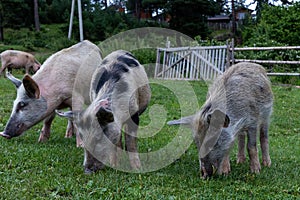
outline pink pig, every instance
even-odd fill
[[[12,70],[13,69],[18,69],[25,68],[26,73],[28,74],[30,69],[32,68],[35,73],[39,69],[41,65],[35,58],[32,54],[26,52],[15,50],[6,50],[0,54],[2,66],[0,70],[0,75],[1,75],[3,71],[7,68],[10,73]]]
[[[44,124],[39,138],[39,142],[43,142],[48,140],[50,136],[50,130],[51,124],[55,116],[55,110],[69,107],[73,110],[79,110],[83,108],[84,104],[90,104],[89,91],[91,78],[94,72],[102,61],[100,49],[96,45],[86,40],[66,49],[64,49],[54,54],[46,60],[36,74],[32,76],[26,74],[21,81],[15,78],[10,74],[6,76],[14,83],[17,88],[17,96],[15,100],[10,118],[6,125],[5,130],[0,135],[8,139],[22,135],[27,130],[41,121],[44,120]],[[73,127],[69,121],[66,137],[70,137],[73,133]],[[79,137],[77,137],[77,146],[81,146],[81,141]]]

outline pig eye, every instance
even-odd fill
[[[21,108],[25,106],[25,102],[20,102],[19,105]]]
[[[17,109],[18,111],[25,107],[25,106],[28,104],[22,101],[18,103]]]

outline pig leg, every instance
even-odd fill
[[[65,138],[71,138],[74,134],[74,127],[75,129],[73,122],[70,120],[68,120],[67,130],[66,131]]]
[[[105,166],[102,162],[98,161],[95,157],[93,157],[91,153],[85,149],[84,152],[84,164],[83,162],[84,167],[84,171],[86,174],[90,174],[104,168]]]
[[[1,76],[3,72],[7,67],[7,66],[5,62],[2,62],[2,66],[0,70],[0,76]]]
[[[29,74],[30,70],[30,67],[32,66],[25,66],[25,70],[26,74]]]
[[[248,141],[247,146],[248,152],[250,159],[250,168],[252,173],[259,173],[261,168],[258,156],[257,145],[256,146],[257,141],[256,137],[257,133],[257,127],[250,127],[248,130]]]
[[[38,140],[38,142],[46,142],[50,137],[50,129],[52,122],[53,121],[55,116],[55,112],[54,112],[48,116],[44,121],[44,124]]]
[[[228,175],[229,174],[231,170],[230,166],[230,162],[229,153],[227,153],[224,157],[221,163],[220,164],[220,168],[218,170],[218,174]]]
[[[244,163],[246,159],[245,156],[245,134],[241,133],[243,134],[239,134],[238,137],[238,150],[237,159],[237,163]]]
[[[271,166],[271,161],[269,153],[269,149],[268,136],[268,124],[264,124],[261,126],[260,133],[260,141],[262,153],[262,161],[264,166],[269,166],[267,167]]]
[[[113,144],[111,148],[110,155],[110,165],[114,168],[119,166],[120,160],[122,153],[122,133],[121,129],[118,131],[116,131],[116,135],[114,137],[110,137],[109,139]]]
[[[69,104],[70,105],[72,105],[71,110],[81,110],[83,109],[84,101],[84,100],[82,96],[77,94],[73,94],[74,96],[72,97],[73,103]],[[76,127],[74,127],[74,131],[76,136],[76,146],[79,147],[83,147],[84,145],[79,133],[79,132]]]
[[[79,133],[77,129],[74,125],[74,123],[70,120],[68,120],[68,123],[65,135],[65,138],[71,138],[74,134],[75,132],[76,138],[76,146],[79,147],[83,147],[83,142],[80,137]]]
[[[114,146],[113,152],[110,164],[111,164],[112,167],[117,167],[119,164],[122,153],[123,146],[122,141],[122,133],[120,130],[119,134],[119,138],[115,145]]]
[[[125,128],[125,145],[126,151],[128,151],[131,168],[135,170],[140,169],[141,165],[138,153],[137,140],[137,133],[139,122],[139,117],[138,112],[131,117],[131,120],[128,120],[125,125],[124,130]]]
[[[211,165],[207,166],[203,165],[205,164],[200,161],[202,160],[200,152],[201,146],[199,135],[195,134],[194,137],[194,141],[197,147],[198,152],[199,168],[202,175],[202,179],[206,179],[213,175],[213,169]]]
[[[79,147],[83,147],[84,145],[79,133],[77,129],[74,127],[76,134],[76,146]]]

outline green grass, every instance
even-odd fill
[[[209,180],[204,180],[200,178],[196,147],[193,143],[182,156],[169,165],[154,172],[142,173],[127,173],[107,167],[100,172],[90,175],[84,175],[82,166],[83,158],[83,150],[75,146],[75,138],[65,139],[64,132],[67,124],[66,120],[57,117],[53,123],[51,139],[45,144],[36,143],[42,125],[38,124],[21,137],[8,140],[0,137],[0,199],[300,199],[300,171],[299,166],[300,162],[300,119],[300,89],[289,87],[273,86],[273,89],[275,97],[275,102],[270,131],[270,153],[273,165],[269,168],[263,168],[259,175],[250,174],[248,162],[237,166],[235,156],[236,148],[233,149],[231,158],[232,172],[228,177],[215,176]],[[196,101],[200,104],[195,106],[190,91],[185,90],[184,82],[176,81],[152,81],[151,87],[153,94],[150,107],[141,119],[141,127],[147,127],[153,121],[154,125],[159,126],[152,137],[139,139],[139,147],[141,152],[146,152],[158,150],[166,145],[177,135],[178,127],[168,127],[165,122],[180,117],[180,112],[187,113],[191,112],[191,108],[200,106],[205,100],[207,88],[203,82],[190,82],[195,93]],[[0,77],[0,130],[2,131],[9,117],[15,95],[15,88],[8,80]],[[180,102],[176,91],[180,91],[185,102]],[[184,134],[191,135],[189,129],[184,129]]]

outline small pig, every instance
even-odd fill
[[[47,59],[35,75],[31,76],[27,74],[24,76],[22,81],[15,78],[9,73],[7,77],[17,86],[17,96],[15,100],[10,118],[6,125],[4,132],[1,133],[2,136],[8,139],[22,135],[27,130],[44,119],[44,124],[39,138],[39,142],[43,142],[48,140],[50,136],[50,130],[51,124],[55,116],[55,110],[68,107],[77,110],[82,108],[84,103],[88,104],[90,103],[89,94],[90,82],[94,72],[102,60],[100,49],[95,45],[88,41],[84,41],[65,49],[64,49],[54,54]],[[72,135],[72,127],[70,122],[65,136],[68,137]],[[80,146],[80,140],[77,136],[77,145]]]
[[[226,174],[230,173],[229,153],[237,136],[239,138],[237,163],[245,162],[245,131],[247,134],[248,142],[247,147],[250,159],[250,166],[251,172],[259,173],[261,168],[258,156],[256,141],[257,132],[260,132],[260,141],[262,153],[262,161],[264,166],[270,166],[271,162],[269,154],[268,137],[268,130],[270,117],[272,110],[273,100],[273,96],[269,80],[263,67],[257,64],[249,63],[239,63],[230,67],[223,75],[219,76],[209,88],[206,101],[199,112],[192,116],[185,117],[181,119],[168,122],[169,125],[182,124],[188,125],[193,130],[194,138],[197,147],[200,166],[203,178],[213,175],[213,166],[218,169],[218,174]]]
[[[117,165],[117,149],[122,149],[121,131],[123,126],[125,131],[125,147],[128,152],[131,168],[135,170],[139,169],[141,165],[137,149],[137,131],[139,123],[139,117],[147,107],[150,100],[151,94],[147,76],[143,66],[128,52],[122,50],[118,50],[110,54],[103,60],[101,65],[93,75],[90,94],[92,102],[90,106],[86,109],[81,111],[71,111],[64,113],[57,113],[61,116],[74,120],[75,127],[77,127],[82,137],[85,151],[84,166],[86,173],[91,173],[103,168],[105,163],[109,163],[113,166]]]
[[[32,54],[26,52],[15,50],[6,50],[0,54],[2,66],[0,70],[0,76],[7,67],[7,71],[12,72],[12,69],[18,69],[25,68],[26,73],[29,74],[30,69],[32,68],[35,73],[38,69],[39,69],[41,65],[35,58]]]

